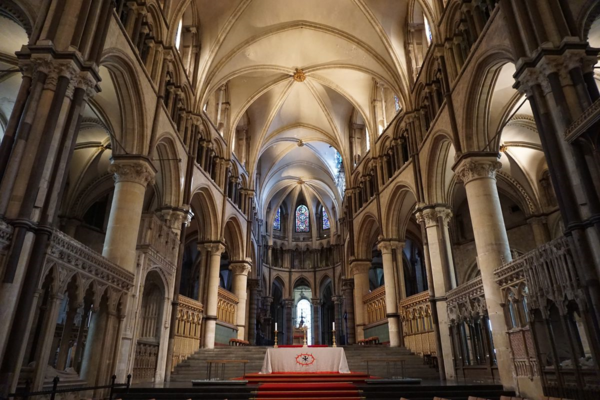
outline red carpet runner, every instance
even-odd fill
[[[318,382],[316,383],[268,383],[260,385],[257,395],[257,400],[299,399],[333,399],[356,400],[361,399],[360,392],[353,383],[336,383]]]
[[[356,388],[355,383],[361,383],[370,377],[366,374],[358,373],[343,374],[327,372],[309,374],[303,373],[277,373],[265,375],[257,374],[249,374],[243,377],[251,383],[259,383],[256,400],[268,400],[291,399],[298,400],[302,399],[307,400],[321,399],[358,400],[363,398],[361,391]]]

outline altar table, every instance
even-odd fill
[[[340,347],[294,347],[290,348],[271,348],[267,349],[260,374],[279,373],[285,372],[290,373],[336,372],[343,373],[350,373],[344,349]]]

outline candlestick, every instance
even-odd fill
[[[335,328],[332,332],[332,336],[333,342],[332,347],[337,347],[336,342],[336,333]]]
[[[274,340],[274,348],[278,348],[278,332],[276,328],[274,332],[275,333]]]

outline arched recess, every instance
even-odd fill
[[[104,90],[95,96],[94,100],[110,117],[104,119],[112,122],[113,146],[113,154],[147,154],[148,144],[149,139],[147,134],[145,114],[146,115],[144,96],[141,91],[141,84],[134,66],[122,50],[114,48],[105,49],[101,62],[100,74],[104,83],[110,80],[111,84],[102,84],[103,89],[106,85],[110,90]]]
[[[0,4],[0,17],[3,17],[9,19],[22,27],[25,31],[28,37],[30,37],[32,33],[34,24],[33,18],[31,14],[26,8],[21,6],[20,2],[17,2],[13,0],[3,0]]]
[[[403,239],[405,235],[408,224],[408,222],[413,216],[414,209],[416,204],[416,200],[413,189],[409,187],[407,183],[401,184],[395,186],[390,197],[391,200],[386,207],[386,222],[384,226],[384,231],[386,238],[395,239]]]
[[[191,210],[194,215],[190,224],[186,231],[186,236],[193,231],[197,232],[198,243],[214,241],[218,240],[219,236],[219,220],[217,216],[220,215],[213,196],[210,190],[206,187],[199,187],[194,190],[190,204]]]

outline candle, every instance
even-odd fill
[[[335,331],[335,322],[333,322],[333,331]]]
[[[275,322],[275,331],[277,331],[277,322]]]

